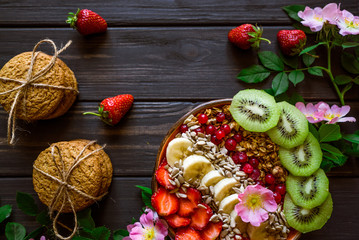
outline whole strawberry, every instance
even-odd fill
[[[229,31],[228,36],[229,41],[234,44],[240,48],[244,50],[248,49],[252,47],[258,50],[261,39],[266,41],[270,44],[271,42],[267,39],[261,37],[263,32],[263,31],[260,27],[254,26],[251,24],[243,24]]]
[[[281,51],[286,55],[293,56],[299,54],[303,49],[306,43],[306,38],[307,40],[306,34],[301,30],[280,30],[277,35],[277,37]]]
[[[69,23],[72,28],[77,29],[80,34],[84,35],[88,35],[92,34],[105,32],[107,29],[107,24],[106,22],[101,16],[94,12],[90,10],[86,9],[82,9],[81,11],[79,8],[75,15],[73,12],[69,12],[68,18],[65,23]]]
[[[119,95],[117,96],[104,99],[100,104],[98,111],[98,113],[88,112],[82,113],[85,115],[91,114],[92,115],[99,116],[103,122],[112,126],[117,124],[126,113],[128,112],[132,105],[134,100],[133,96],[129,94],[122,94],[124,95]]]

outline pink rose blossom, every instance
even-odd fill
[[[357,16],[355,16],[351,13],[345,10],[344,9],[338,17],[337,24],[337,25],[340,30],[339,33],[343,36],[350,35],[348,34],[355,35],[359,34],[359,17]]]
[[[244,222],[248,222],[254,226],[260,226],[260,224],[268,219],[268,212],[274,212],[277,208],[277,204],[273,196],[273,192],[265,188],[260,185],[251,185],[245,188],[243,193],[238,195],[239,203],[235,207],[236,212],[241,218]]]
[[[337,122],[356,122],[356,119],[353,117],[343,117],[348,114],[350,110],[350,106],[346,105],[341,107],[336,106],[338,105],[333,105],[330,107],[327,103],[323,102],[320,102],[315,105],[316,109],[323,114],[323,120],[327,121],[329,125],[330,124],[333,124]]]
[[[300,11],[298,12],[298,16],[304,20],[300,22],[303,24],[303,25],[309,27],[313,32],[317,32],[321,30],[325,21],[326,21],[323,17],[322,13],[323,9],[318,7],[312,9],[309,7],[305,7],[305,9],[304,11]]]
[[[328,23],[335,25],[336,25],[337,21],[338,18],[341,13],[340,8],[340,4],[338,5],[335,3],[329,3],[331,4],[327,4],[322,10],[322,12],[323,20],[328,21]]]
[[[307,104],[307,106],[305,106],[305,104],[301,102],[297,102],[295,105],[306,117],[309,122],[312,123],[317,123],[323,121],[324,119],[323,120],[324,113],[319,111],[318,110],[312,103]]]
[[[129,233],[128,237],[123,238],[123,240],[164,240],[168,233],[168,227],[165,221],[160,219],[159,218],[157,213],[148,208],[147,208],[144,214],[142,214],[140,218],[140,222],[137,222],[133,224],[127,226],[127,229]]]

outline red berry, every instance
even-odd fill
[[[285,195],[286,191],[286,186],[284,184],[280,184],[275,187],[275,191],[282,195]]]
[[[238,143],[242,141],[242,136],[239,134],[235,134],[233,137],[236,141]]]
[[[180,131],[183,133],[187,132],[188,130],[188,126],[186,124],[182,124],[180,127]]]
[[[301,30],[280,30],[277,35],[278,43],[279,41],[279,46],[282,51],[285,55],[289,55],[291,56],[298,55],[303,49],[306,43],[306,38],[307,40],[306,34]]]
[[[207,125],[205,131],[206,129],[206,134],[211,134],[211,135],[215,133],[216,129],[213,125]]]
[[[275,184],[272,184],[268,186],[268,189],[272,191],[273,193],[275,190],[275,186],[276,188]]]
[[[86,9],[81,9],[83,10],[77,9],[79,10],[75,13],[70,12],[68,18],[67,23],[69,23],[72,28],[77,29],[80,34],[86,35],[105,32],[107,29],[107,24],[105,20],[100,16],[96,13],[90,10]]]
[[[221,140],[222,139],[225,137],[225,132],[222,130],[218,130],[216,133],[216,135],[217,139]]]
[[[225,143],[225,146],[228,151],[234,151],[236,148],[237,143],[234,139],[230,138],[231,139],[227,139]]]
[[[233,161],[235,161],[236,164],[241,163],[246,163],[247,161],[247,154],[244,152],[235,152],[232,157]],[[239,162],[236,162],[237,161]]]
[[[265,176],[265,180],[266,184],[269,184],[270,185],[275,183],[275,178],[272,174],[268,174]]]
[[[249,49],[250,47],[257,48],[258,50],[261,39],[262,40],[267,40],[270,44],[270,41],[261,37],[263,31],[261,28],[254,26],[250,24],[244,24],[229,31],[228,36],[229,41],[237,46],[242,49]],[[247,34],[251,32],[251,35]]]
[[[276,202],[278,205],[280,203],[282,199],[281,195],[277,192],[274,192],[273,195]]]
[[[258,179],[255,183],[264,187],[265,185],[263,181],[259,180]]]
[[[216,145],[218,145],[222,142],[221,141],[220,139],[219,141],[215,135],[212,135],[211,140],[212,143]]]
[[[202,124],[208,123],[207,122],[208,120],[208,116],[205,114],[200,114],[198,117],[198,122]]]
[[[260,176],[260,171],[256,168],[254,168],[250,176],[250,178],[252,178],[254,180],[258,180]]]
[[[223,122],[224,121],[226,116],[225,115],[224,113],[220,112],[219,112],[216,117],[217,122]]]
[[[228,124],[224,124],[223,126],[222,124],[221,131],[222,129],[227,136],[231,131],[231,129],[229,125]]]
[[[257,168],[259,164],[259,163],[258,159],[253,157],[254,158],[250,158],[248,162],[250,163],[248,164],[250,164],[255,168]]]
[[[243,168],[243,171],[247,174],[251,174],[253,171],[253,167],[248,163],[246,163]]]
[[[196,134],[200,133],[204,133],[204,130],[203,129],[199,127],[199,128],[194,129],[193,131],[197,133]]]

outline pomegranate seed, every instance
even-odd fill
[[[231,139],[227,139],[225,143],[225,146],[228,151],[234,151],[236,148],[237,143],[234,139],[230,138]]]
[[[182,133],[184,133],[188,131],[188,126],[184,124],[183,123],[180,127],[181,134]]]
[[[253,171],[253,167],[248,163],[246,163],[243,168],[243,171],[247,174],[251,174]]]
[[[244,152],[235,152],[237,153],[233,154],[232,159],[236,154],[236,158],[238,158],[238,163],[246,163],[247,161],[247,154]]]
[[[282,199],[281,194],[277,193],[279,192],[274,192],[273,195],[276,202],[278,205],[280,203]]]
[[[216,117],[217,122],[223,122],[225,119],[225,114],[221,112],[219,112]]]
[[[221,130],[223,130],[226,136],[227,135],[231,132],[230,126],[228,124],[224,124],[223,126],[222,124]]]
[[[248,164],[250,164],[254,167],[252,168],[257,168],[259,164],[259,163],[258,159],[253,157],[254,158],[250,158],[248,162],[250,163]]]
[[[260,176],[260,171],[256,168],[254,168],[250,176],[250,178],[252,178],[254,180],[258,180]]]
[[[286,186],[284,184],[280,184],[275,187],[275,192],[277,192],[282,195],[285,195],[286,191]]]
[[[198,122],[202,124],[208,123],[207,122],[208,120],[208,116],[205,114],[200,114],[198,117]]]
[[[218,145],[223,141],[216,139],[218,138],[214,135],[212,135],[211,140],[212,143],[216,145]]]
[[[217,139],[221,140],[222,139],[225,137],[225,132],[221,130],[218,130],[215,135],[216,135]]]
[[[268,190],[269,188],[273,193],[275,190],[275,184],[272,184],[268,186]]]
[[[259,180],[258,179],[255,183],[264,187],[265,185],[263,181]]]
[[[211,134],[211,135],[215,133],[216,129],[213,125],[207,125],[206,128],[206,134]]]
[[[275,183],[275,178],[272,174],[268,174],[265,176],[265,180],[266,184],[269,184],[270,185]]]
[[[233,137],[236,141],[238,143],[242,141],[242,136],[239,134],[235,134]]]
[[[193,131],[197,133],[196,134],[200,133],[204,133],[204,130],[203,129],[199,127],[199,128],[194,129]]]

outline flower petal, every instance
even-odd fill
[[[341,118],[336,122],[356,122],[356,118],[352,117],[343,117],[345,118]]]
[[[140,218],[140,223],[141,223],[143,227],[153,228],[154,226],[153,216],[153,212],[152,211],[147,213],[142,214]]]

